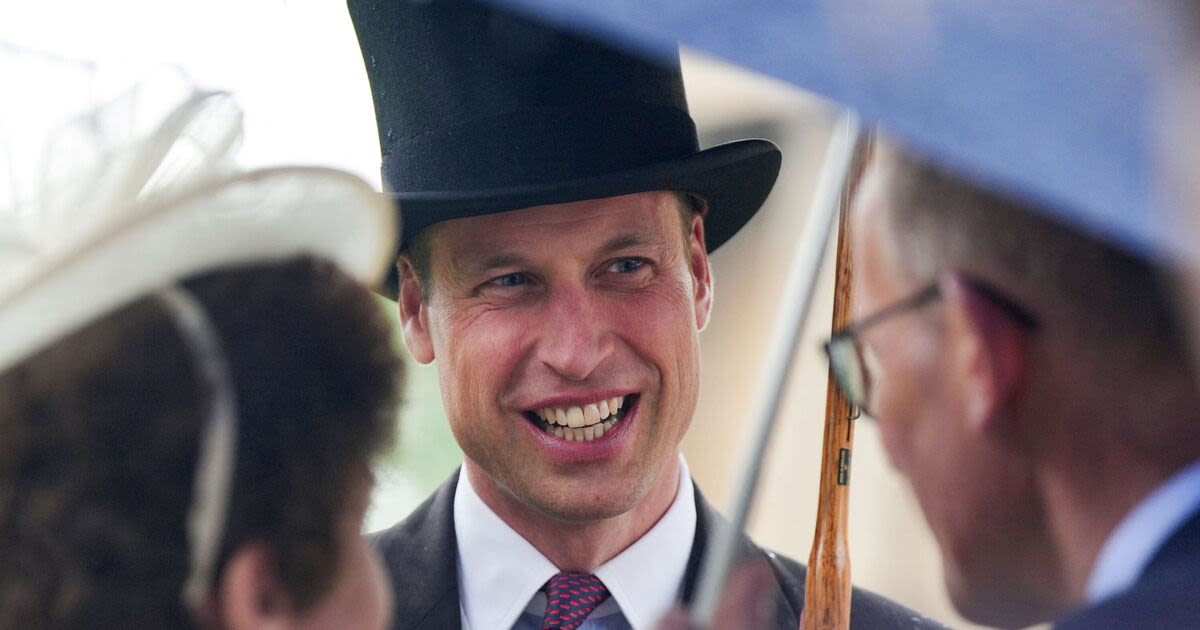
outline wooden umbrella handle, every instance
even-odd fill
[[[851,594],[852,590],[848,536],[847,532],[850,472],[854,426],[859,411],[851,406],[835,379],[831,368],[828,376],[826,408],[816,526],[807,570],[805,600],[800,626],[802,630],[848,630],[850,626]],[[842,194],[838,230],[832,324],[833,330],[839,330],[851,322],[851,295],[853,274],[849,228],[851,200],[869,155],[870,140],[868,136],[858,148],[853,167]]]

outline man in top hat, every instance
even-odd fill
[[[386,184],[399,201],[405,216],[396,283],[387,289],[397,298],[406,346],[417,361],[437,364],[445,411],[465,458],[463,468],[408,518],[375,538],[395,581],[396,628],[650,628],[669,608],[691,597],[708,537],[721,521],[694,488],[679,449],[697,403],[700,362],[698,333],[707,322],[713,299],[708,253],[732,237],[761,206],[779,172],[780,152],[766,140],[744,140],[700,151],[677,63],[661,66],[475,3],[351,0],[350,7],[374,94]],[[783,629],[796,627],[803,599],[804,568],[741,540],[742,558],[766,567],[773,579],[763,593]],[[920,617],[874,595],[859,592],[853,610],[856,627],[921,627]]]
[[[1044,218],[1044,211],[895,148],[880,149],[867,171],[852,215],[857,323],[835,336],[829,348],[833,366],[850,400],[876,417],[892,464],[908,477],[942,552],[946,587],[959,612],[979,623],[1016,628],[1054,619],[1060,629],[1200,628],[1200,400],[1187,352],[1186,334],[1156,266],[1081,232]]]

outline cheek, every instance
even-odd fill
[[[907,374],[892,371],[884,376],[876,378],[872,385],[874,392],[870,405],[877,421],[884,446],[893,467],[906,474],[909,469],[911,425],[917,412],[913,386]]]
[[[643,345],[659,346],[665,350],[685,350],[684,354],[691,352],[693,344],[680,345],[680,341],[688,339],[698,339],[699,328],[696,320],[695,305],[691,298],[690,281],[682,277],[672,277],[656,283],[640,291],[626,294],[618,294],[606,302],[606,314],[613,323],[612,329],[620,334],[636,339]]]
[[[390,625],[394,610],[394,604],[390,580],[381,559],[374,550],[369,548],[365,550],[368,555],[369,609],[371,613],[370,625],[364,627],[377,627],[382,630]]]
[[[356,536],[350,556],[348,566],[354,586],[348,602],[346,627],[374,629],[382,629],[387,627],[391,619],[393,606],[390,584],[379,558],[362,536]]]
[[[665,380],[664,387],[695,388],[700,367],[699,356],[699,335],[694,306],[686,282],[678,281],[615,300],[608,309],[613,324],[611,329],[643,360],[656,366]]]
[[[872,385],[875,393],[872,402],[884,444],[893,466],[917,484],[921,465],[929,464],[941,446],[936,439],[940,434],[936,421],[940,414],[943,401],[944,388],[938,378],[937,359],[931,343],[920,335],[893,335],[890,345],[886,343],[876,346],[878,361],[877,376]]]
[[[294,627],[314,630],[334,627],[384,630],[390,623],[393,607],[391,586],[381,562],[364,537],[358,534],[358,527],[342,532],[339,547],[338,567],[324,600],[320,601],[297,621]]]
[[[506,385],[528,342],[529,332],[534,329],[535,318],[528,309],[496,310],[430,318],[437,354],[440,386],[450,419],[455,420],[454,409],[486,402],[490,405]]]

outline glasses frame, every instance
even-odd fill
[[[920,308],[941,298],[941,292],[938,284],[934,282],[913,294],[889,305],[866,317],[835,331],[823,345],[823,349],[830,363],[831,371],[839,387],[854,410],[852,416],[857,417],[859,411],[871,414],[865,403],[870,399],[871,378],[863,353],[863,343],[859,337],[863,331],[900,314]],[[1034,331],[1038,326],[1038,320],[1030,311],[1002,292],[980,281],[969,280],[971,286],[997,305],[1021,326]],[[856,363],[855,369],[862,383],[861,391],[856,393],[845,381],[843,375],[847,373],[840,357],[848,356],[837,352],[834,345],[849,343]]]

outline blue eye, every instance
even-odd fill
[[[523,285],[527,283],[528,279],[524,273],[520,272],[512,273],[497,277],[491,281],[492,283],[502,287],[514,287]]]
[[[614,263],[611,268],[614,271],[618,273],[631,273],[637,271],[646,265],[646,261],[638,258],[625,258]]]

